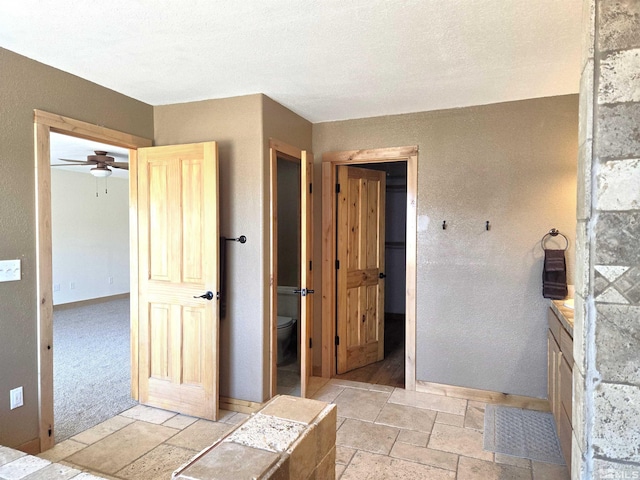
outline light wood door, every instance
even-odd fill
[[[313,156],[312,152],[302,151],[301,158],[301,247],[301,259],[300,263],[301,275],[301,289],[303,294],[301,298],[301,333],[302,337],[301,346],[301,397],[306,397],[308,382],[311,375],[313,358],[311,341],[313,333],[313,284],[312,261],[313,253],[312,232],[313,218],[312,213],[313,209],[312,200]]]
[[[139,397],[140,403],[199,417],[216,420],[218,405],[218,308],[217,295],[219,282],[218,186],[218,163],[216,142],[145,148],[138,149],[139,319]],[[212,299],[199,297],[212,291]]]
[[[337,273],[337,373],[340,374],[384,359],[384,279],[385,205],[385,172],[340,165],[338,171],[337,257],[339,262]]]

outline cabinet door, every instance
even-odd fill
[[[560,395],[560,363],[562,359],[562,354],[558,345],[551,331],[548,331],[548,398],[550,405],[550,409],[553,414],[557,424],[559,421],[561,408]]]
[[[562,452],[569,471],[571,468],[571,458],[572,436],[572,428],[571,421],[564,410],[565,409],[561,409],[559,418],[557,421],[557,430]]]
[[[559,364],[559,400],[560,404],[559,413],[559,418],[557,421],[558,433],[562,449],[566,462],[570,467],[571,455],[572,427],[572,391],[573,387],[572,378],[572,363],[568,362],[573,359],[564,353],[564,349],[565,345],[562,345],[562,357]],[[572,347],[571,343],[568,347]]]
[[[560,402],[568,417],[570,420],[572,417],[572,369],[570,365],[567,361],[567,356],[563,353],[563,357],[559,365],[559,379],[560,393],[559,391]]]

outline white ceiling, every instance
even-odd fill
[[[62,171],[90,174],[90,169],[96,165],[76,165],[59,160],[62,158],[76,160],[86,160],[87,155],[93,155],[95,150],[101,150],[106,151],[119,162],[128,162],[129,151],[127,149],[84,139],[51,132],[50,135],[50,165],[66,165],[52,167]],[[128,178],[128,170],[112,168],[112,176],[116,178]]]
[[[59,0],[47,2],[40,0],[0,1],[0,46],[81,77],[153,105],[168,104],[256,93],[264,93],[312,122],[316,122],[467,106],[579,92],[582,0],[155,0]]]

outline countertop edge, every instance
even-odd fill
[[[563,326],[573,338],[574,310],[568,308],[563,305],[564,300],[553,300],[549,303],[552,309],[559,319]]]

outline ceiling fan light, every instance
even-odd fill
[[[95,177],[99,177],[101,178],[111,176],[112,172],[110,169],[106,168],[95,167],[90,170],[90,173]]]

